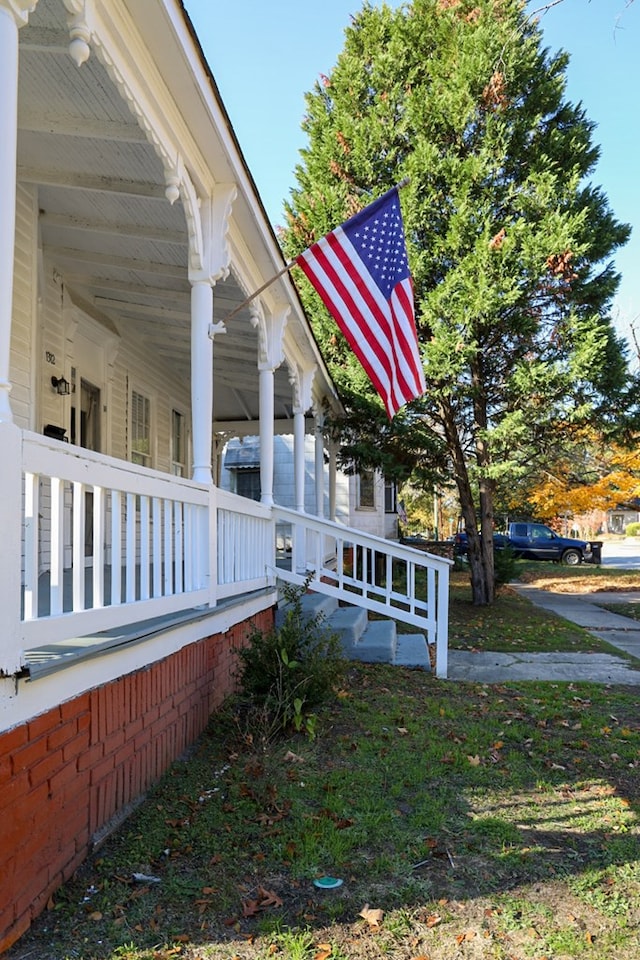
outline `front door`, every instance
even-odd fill
[[[81,377],[79,404],[71,409],[71,442],[93,451],[100,452],[100,388]],[[85,558],[91,558],[93,554],[93,492],[85,492]]]
[[[90,450],[99,452],[101,448],[101,423],[100,419],[101,401],[101,392],[98,386],[81,377],[80,384],[79,397],[71,410],[71,422],[70,426],[71,442]]]
[[[70,442],[95,452],[101,452],[103,447],[102,412],[103,406],[104,350],[101,344],[94,339],[78,331],[74,341],[75,351],[75,365],[71,369],[72,385],[72,401],[70,415]],[[93,555],[93,493],[88,491],[85,495],[85,519],[84,546],[85,562],[91,564]]]

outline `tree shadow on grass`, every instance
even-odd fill
[[[363,666],[353,670],[343,696],[323,714],[319,739],[312,743],[299,736],[261,746],[256,731],[239,736],[219,716],[187,760],[177,764],[126,825],[87,862],[6,958],[12,960],[83,958],[227,957],[262,958],[275,932],[289,928],[308,929],[317,941],[338,943],[346,957],[375,956],[382,947],[366,936],[383,936],[360,915],[364,906],[383,911],[382,931],[399,930],[401,914],[413,936],[425,936],[433,917],[454,910],[461,926],[514,893],[536,888],[567,914],[586,904],[612,922],[619,904],[628,904],[625,923],[640,926],[640,757],[638,751],[637,703],[633,691],[525,683],[488,687],[475,684],[443,684],[415,671]],[[336,890],[317,890],[312,880],[324,871],[344,881]],[[135,872],[158,877],[159,883],[131,880]],[[345,947],[357,935],[362,946]]]

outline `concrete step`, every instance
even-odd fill
[[[303,614],[309,616],[310,620],[321,616],[325,621],[329,619],[334,612],[338,610],[338,602],[335,598],[320,593],[308,592],[302,597],[301,603]],[[277,607],[275,620],[277,628],[281,625],[287,610],[287,603],[282,603]]]
[[[353,606],[344,606],[337,609],[327,618],[326,625],[329,630],[337,634],[340,638],[344,655],[348,658],[353,658],[353,653],[368,625],[367,610]]]
[[[389,620],[372,620],[367,622],[366,628],[353,648],[352,658],[363,662],[376,663],[393,663],[396,649],[397,634],[395,621]]]
[[[339,635],[344,656],[349,659],[372,663],[388,663],[400,666],[430,670],[430,658],[424,634],[398,634],[394,620],[369,620],[366,609],[351,605],[339,606],[336,599],[319,593],[309,592],[302,597],[302,611],[311,618],[321,617],[328,630]],[[276,612],[276,626],[281,626],[286,610],[286,604],[282,604]]]
[[[421,668],[431,672],[431,662],[428,647],[425,636],[421,633],[414,634],[398,634],[395,656],[393,661],[394,665],[403,666],[413,668]]]

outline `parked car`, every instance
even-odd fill
[[[520,521],[510,522],[506,531],[494,534],[494,549],[510,547],[517,558],[559,562],[571,565],[577,565],[583,562],[592,563],[600,563],[600,544],[560,536],[544,524]],[[468,540],[466,532],[459,532],[455,538],[455,552],[457,556],[466,556],[468,552]]]

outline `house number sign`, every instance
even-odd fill
[[[54,353],[46,350],[45,355],[46,362],[55,365],[56,361],[56,357]]]

